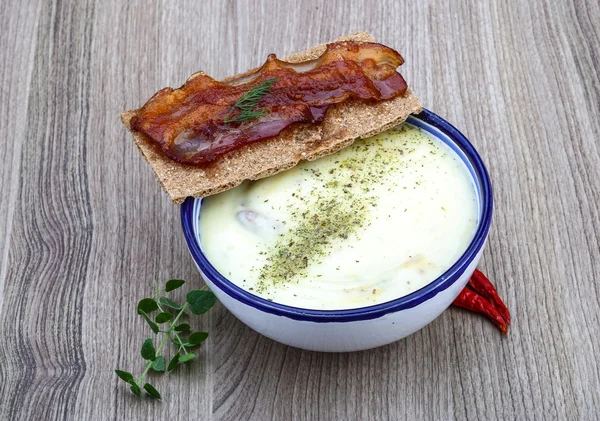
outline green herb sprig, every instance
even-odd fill
[[[153,340],[149,338],[145,340],[141,348],[141,356],[146,361],[144,370],[139,377],[134,377],[133,373],[121,370],[115,370],[118,377],[129,384],[131,392],[141,398],[143,389],[150,397],[161,400],[161,396],[155,387],[146,381],[146,376],[151,369],[157,372],[171,371],[181,364],[187,363],[195,359],[196,355],[189,349],[199,345],[208,338],[208,332],[192,332],[190,325],[186,323],[180,323],[180,318],[185,315],[187,310],[194,314],[199,315],[207,312],[217,301],[216,296],[205,287],[199,290],[193,290],[188,293],[184,304],[177,303],[161,293],[168,293],[182,286],[186,281],[174,279],[166,282],[165,288],[160,291],[155,283],[154,298],[145,298],[139,301],[137,308],[138,314],[142,316],[155,334],[162,335],[158,348],[155,348]],[[177,350],[167,364],[163,350],[168,340],[177,346]],[[150,314],[159,311],[153,319]]]
[[[266,110],[262,109],[257,109],[258,104],[261,99],[271,91],[272,85],[276,82],[277,78],[271,78],[263,81],[263,82],[247,91],[232,107],[224,119],[224,123],[243,122],[248,121],[266,114]],[[231,118],[236,110],[240,111],[235,117]]]

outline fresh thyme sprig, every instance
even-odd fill
[[[259,117],[265,114],[266,110],[257,108],[259,101],[272,90],[272,85],[276,82],[277,78],[271,78],[263,81],[263,82],[247,91],[232,107],[224,119],[224,123],[243,122]],[[230,118],[237,109],[239,112],[235,117]]]
[[[205,341],[208,336],[208,332],[192,332],[189,323],[179,323],[180,319],[188,308],[194,314],[199,315],[208,311],[216,302],[216,296],[205,287],[199,290],[192,290],[187,294],[185,303],[181,305],[161,293],[167,293],[181,287],[186,281],[173,279],[166,282],[164,290],[159,290],[155,283],[154,298],[144,298],[138,303],[137,311],[146,321],[155,334],[163,334],[157,350],[151,338],[146,339],[141,348],[141,356],[146,361],[144,370],[139,377],[134,377],[133,373],[121,370],[114,370],[119,377],[130,385],[130,389],[137,397],[142,397],[142,388],[150,396],[156,399],[161,399],[160,393],[149,383],[145,382],[146,376],[151,369],[157,372],[172,371],[177,365],[186,363],[195,359],[196,355],[189,350]],[[169,361],[168,366],[162,352],[168,340],[177,345],[177,350]],[[158,314],[152,319],[150,314],[158,310]],[[166,328],[158,327],[166,324]]]

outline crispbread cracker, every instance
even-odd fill
[[[330,106],[323,122],[319,124],[299,124],[284,130],[277,137],[250,144],[228,153],[211,164],[200,166],[184,165],[170,159],[163,155],[159,147],[143,134],[136,132],[132,132],[136,144],[143,155],[153,168],[157,178],[174,203],[181,204],[187,196],[203,197],[218,193],[236,186],[248,179],[254,180],[270,176],[293,167],[303,159],[311,160],[334,153],[351,144],[357,139],[368,137],[400,124],[412,113],[421,112],[421,104],[409,89],[405,95],[388,101],[373,103],[354,101]],[[288,56],[284,60],[291,62],[297,62],[315,59],[325,51],[326,44],[321,44],[307,51]],[[369,34],[362,31],[334,40],[339,41],[349,40],[367,42],[373,42],[374,38]],[[131,130],[130,122],[136,110],[122,112],[121,117],[127,129]],[[244,75],[238,75],[223,80],[227,81]],[[254,69],[243,74],[251,73]]]

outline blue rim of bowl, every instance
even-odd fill
[[[454,145],[442,140],[452,148],[464,161],[474,179],[480,202],[480,218],[474,237],[467,249],[449,269],[429,284],[410,294],[394,300],[372,306],[343,310],[317,310],[294,307],[269,301],[244,290],[228,280],[213,267],[201,250],[194,231],[194,221],[196,202],[202,200],[188,197],[181,206],[181,216],[184,235],[192,257],[201,271],[217,288],[237,301],[264,312],[296,320],[322,323],[333,322],[348,322],[375,319],[385,315],[414,307],[432,298],[449,287],[457,281],[485,244],[491,223],[493,208],[492,188],[488,173],[480,157],[473,146],[463,134],[448,122],[427,109],[423,109],[422,113],[410,117],[407,122],[418,127],[432,126],[452,141]],[[426,131],[439,138],[434,132]],[[426,123],[422,126],[419,122]]]

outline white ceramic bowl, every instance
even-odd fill
[[[408,123],[420,127],[447,144],[463,159],[471,174],[477,191],[479,220],[475,235],[466,251],[447,271],[427,285],[408,295],[382,304],[347,310],[315,310],[298,308],[271,302],[248,292],[229,281],[212,266],[202,251],[198,227],[198,221],[202,200],[188,198],[181,207],[182,226],[188,247],[198,269],[210,288],[227,309],[248,326],[267,337],[288,345],[309,350],[332,352],[357,351],[376,347],[396,341],[420,329],[432,321],[450,305],[464,287],[479,262],[487,237],[492,217],[493,203],[490,179],[481,159],[472,145],[459,131],[446,121],[428,110],[424,110],[421,114],[409,118]]]

